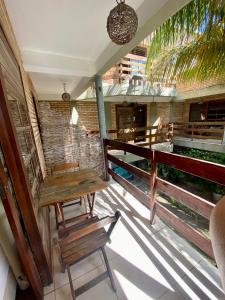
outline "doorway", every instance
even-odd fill
[[[134,137],[134,141],[143,141],[146,139],[144,138],[139,138],[147,133],[145,128],[147,124],[147,104],[143,104],[131,103],[129,104],[123,105],[116,105],[116,122],[117,130],[124,129],[142,128],[144,129],[133,133],[132,133]]]

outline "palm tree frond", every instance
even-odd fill
[[[204,80],[210,77],[219,77],[224,76],[225,68],[225,0],[194,0],[169,19],[155,31],[154,35],[148,50],[148,57],[146,71],[150,79],[159,78],[166,80],[170,80],[174,79],[181,80]]]

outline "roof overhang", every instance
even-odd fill
[[[39,97],[55,98],[63,92],[63,82],[67,82],[67,89],[75,100],[85,89],[95,74],[103,74],[122,57],[138,44],[168,18],[175,13],[191,0],[127,0],[127,4],[131,5],[136,10],[139,20],[139,25],[137,33],[134,39],[128,44],[124,46],[118,46],[112,43],[109,38],[106,31],[106,22],[108,14],[114,4],[104,0],[92,1],[94,0],[84,0],[53,2],[51,0],[41,1],[19,0],[21,1],[5,0],[7,11],[21,52],[25,70],[29,73],[32,81]]]

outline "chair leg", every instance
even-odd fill
[[[62,221],[61,222],[61,223],[65,229],[66,225],[64,215],[63,206],[60,202],[60,204],[58,204],[60,215]]]
[[[95,203],[95,192],[93,193],[91,193],[87,195],[88,203],[90,211],[90,215],[93,216],[93,212]]]
[[[58,216],[58,209],[57,205],[58,204],[54,205],[55,210],[55,214],[56,226],[57,231],[59,227]]]
[[[114,292],[116,292],[116,288],[114,280],[110,266],[108,260],[105,250],[105,249],[103,246],[101,249],[104,259],[107,270],[111,283],[112,288]]]

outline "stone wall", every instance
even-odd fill
[[[164,124],[171,122],[186,122],[189,117],[189,106],[184,103],[172,102],[168,103],[157,103],[157,115],[159,118],[161,123]]]
[[[183,122],[189,122],[190,107],[190,103],[184,103],[183,106]]]
[[[50,171],[51,165],[59,163],[70,162],[79,162],[81,168],[94,168],[100,173],[102,173],[103,167],[103,159],[99,137],[95,135],[87,136],[87,130],[98,129],[98,123],[97,106],[95,102],[79,102],[47,101],[39,101],[39,116],[41,127],[44,153],[48,174]],[[162,123],[187,121],[186,120],[189,114],[189,106],[183,103],[157,103],[156,110],[157,118],[159,118]],[[112,128],[116,128],[116,118],[115,103],[111,103],[111,108]],[[147,103],[147,124],[151,126],[150,119],[151,104]],[[74,118],[78,117],[77,124],[73,124]]]
[[[166,124],[170,122],[170,112],[171,104],[168,102],[164,103],[157,103],[157,114],[160,120],[161,125],[162,124]]]
[[[188,107],[184,104],[186,103],[181,103],[173,102],[172,104],[171,102],[170,113],[170,122],[184,122],[187,120],[183,118],[187,118],[186,117],[187,114],[189,117],[189,112]]]
[[[103,158],[100,144],[100,140],[98,136],[87,136],[86,130],[94,129],[98,128],[97,108],[95,103],[82,103],[78,102],[75,107],[72,102],[54,101],[39,101],[39,113],[42,135],[42,139],[45,159],[48,173],[50,172],[51,165],[59,163],[70,162],[79,162],[81,168],[92,168],[97,170],[101,175],[103,168]],[[71,115],[75,113],[75,120],[77,116],[78,118],[77,124],[73,124],[74,120]]]

